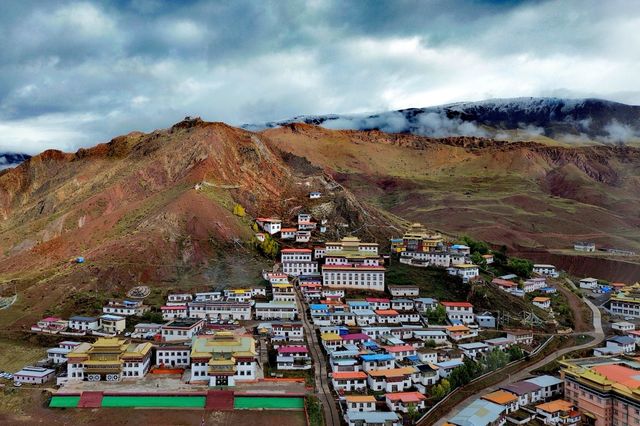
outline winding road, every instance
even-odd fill
[[[296,292],[296,302],[298,307],[299,315],[303,324],[314,365],[314,375],[317,394],[323,408],[325,425],[341,426],[340,415],[335,404],[332,392],[329,385],[327,366],[318,337],[313,326],[308,320],[304,306],[302,302],[302,295],[298,286],[294,284]]]
[[[591,310],[593,314],[593,331],[582,333],[581,334],[592,336],[594,339],[587,343],[566,348],[557,351],[537,362],[527,367],[515,374],[509,376],[500,382],[485,389],[485,393],[490,393],[508,384],[525,379],[531,376],[531,372],[571,352],[595,346],[601,343],[604,339],[604,332],[602,327],[601,314],[599,310],[592,302],[585,298],[583,300]],[[479,398],[479,394],[473,394],[455,406],[442,418],[435,423],[436,426],[441,426],[445,424],[448,419],[456,415],[473,401]]]

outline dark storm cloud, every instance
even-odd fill
[[[568,97],[595,96],[633,103],[640,103],[640,89],[636,74],[640,64],[640,3],[630,2],[403,1],[375,2],[327,0],[298,1],[168,2],[157,0],[101,1],[0,2],[0,150],[36,152],[49,147],[74,150],[135,129],[146,130],[167,126],[187,115],[200,115],[207,119],[238,123],[268,121],[297,115],[334,112],[353,113],[498,97],[536,96],[560,93]]]

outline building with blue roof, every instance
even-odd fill
[[[543,375],[524,380],[527,382],[532,383],[541,387],[542,398],[546,399],[557,396],[562,396],[564,392],[563,384],[562,380],[553,376],[547,375]]]
[[[456,415],[449,419],[449,423],[458,426],[483,426],[495,424],[499,424],[504,412],[505,407],[482,399],[477,399],[463,409]]]
[[[320,311],[324,312],[328,312],[329,309],[327,304],[311,304],[310,306],[310,310],[313,311],[320,312]]]

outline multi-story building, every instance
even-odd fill
[[[636,318],[640,318],[640,284],[636,283],[635,285],[629,287],[625,287],[621,292],[615,295],[610,298],[610,312],[615,315],[625,316]]]
[[[412,376],[417,374],[418,370],[414,367],[401,367],[397,368],[376,370],[371,370],[367,373],[368,375],[367,381],[369,386],[373,391],[396,392],[402,392],[409,389],[412,385]]]
[[[555,278],[559,276],[559,274],[556,270],[556,269],[554,265],[546,264],[534,264],[533,268],[533,272],[539,275],[544,276],[554,277]]]
[[[190,318],[204,319],[209,321],[228,320],[252,320],[251,302],[210,301],[204,301],[202,302],[191,302],[188,306]]]
[[[143,305],[142,301],[136,300],[128,300],[118,301],[112,300],[107,303],[103,308],[103,313],[116,315],[123,316],[140,316],[150,309],[148,306]]]
[[[277,356],[276,361],[278,370],[304,370],[312,368],[311,360],[307,346],[296,345],[298,346],[287,346],[279,346],[277,349]]]
[[[272,336],[271,334],[272,341],[275,341],[283,343],[294,342],[300,342],[304,341],[304,330],[302,322],[292,322],[288,321],[286,322],[272,322]]]
[[[168,295],[166,305],[168,306],[185,305],[193,300],[193,296],[191,294],[187,293],[183,293],[179,294],[170,294]]]
[[[469,324],[474,322],[475,317],[473,311],[473,305],[468,302],[451,302],[445,301],[439,303],[445,307],[447,317],[451,320],[459,320],[465,323]]]
[[[283,273],[294,276],[305,275],[313,275],[318,273],[318,263],[312,260],[312,249],[296,248],[287,248],[281,250],[281,264]]]
[[[100,326],[103,332],[111,334],[118,334],[124,332],[126,325],[126,318],[121,316],[106,314],[99,316]]]
[[[333,372],[331,379],[333,387],[336,391],[352,392],[363,391],[367,389],[367,374],[361,371],[346,371],[342,372]]]
[[[168,367],[180,367],[187,368],[190,364],[190,354],[191,350],[190,346],[183,344],[161,344],[156,347],[156,364]]]
[[[255,304],[255,317],[259,320],[296,320],[298,313],[298,311],[296,303],[288,302],[275,302],[258,303]]]
[[[69,318],[68,327],[73,330],[83,331],[87,331],[98,330],[100,326],[98,318],[93,317],[79,316],[73,316]]]
[[[192,341],[191,360],[191,382],[205,382],[212,386],[235,386],[237,381],[249,381],[257,379],[258,366],[256,358],[255,341],[252,336],[243,334],[235,334],[231,332],[216,332],[215,334],[194,337]]]
[[[188,318],[188,309],[187,305],[167,305],[161,307],[162,317],[165,321],[176,319],[184,318]]]
[[[423,252],[430,251],[443,245],[443,238],[440,233],[428,231],[422,224],[414,223],[407,230],[401,239],[395,240],[392,241],[392,249],[398,252]]]
[[[167,342],[190,341],[204,326],[204,322],[202,319],[188,318],[189,319],[173,320],[162,326],[160,334],[163,342]]]
[[[464,283],[471,281],[479,276],[479,269],[477,265],[464,263],[451,266],[452,267],[447,268],[447,272],[451,275],[455,276],[459,276]]]
[[[110,381],[116,381],[129,378],[142,378],[148,371],[151,364],[152,348],[152,343],[131,343],[125,339],[113,338],[99,338],[93,344],[87,343],[80,344],[67,354],[67,379],[71,381],[99,381],[103,380]]]
[[[260,228],[272,235],[280,232],[282,225],[282,220],[275,218],[256,218],[256,222]]]
[[[419,287],[411,285],[401,285],[399,286],[388,286],[388,289],[392,297],[419,297]]]

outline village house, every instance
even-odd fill
[[[525,293],[528,293],[536,291],[541,290],[547,286],[545,278],[532,278],[524,281],[523,285],[523,289]]]
[[[256,218],[256,222],[261,229],[270,234],[273,235],[281,231],[282,223],[281,219],[271,218]]]
[[[451,321],[459,320],[466,324],[470,324],[474,322],[475,318],[473,311],[473,305],[468,302],[451,302],[445,301],[439,303],[445,307],[447,318]]]
[[[197,319],[201,319],[209,321],[232,320],[252,320],[252,311],[250,302],[212,301],[206,301],[202,302],[192,302],[188,304],[189,318]]]
[[[190,382],[195,383],[205,382],[210,386],[235,386],[237,381],[252,381],[257,379],[258,365],[256,357],[255,341],[252,336],[245,334],[237,334],[230,332],[220,331],[210,335],[197,336],[192,339],[191,360],[191,375]]]
[[[413,310],[415,306],[415,302],[410,299],[396,298],[391,300],[391,309],[397,310],[400,311],[406,311]]]
[[[143,305],[141,301],[135,300],[123,300],[123,302],[112,300],[107,303],[103,308],[103,313],[116,315],[123,316],[141,316],[150,309],[150,307]]]
[[[304,370],[312,368],[311,360],[307,346],[281,346],[277,348],[277,356],[276,361],[278,370]]]
[[[447,271],[450,275],[462,277],[462,281],[466,283],[478,277],[479,277],[479,269],[477,265],[463,263],[465,264],[455,264],[452,266],[447,268]]]
[[[367,412],[375,411],[376,407],[376,398],[372,395],[346,395],[345,398],[345,404],[348,411],[352,411]]]
[[[435,364],[439,369],[439,373],[440,377],[445,378],[449,377],[449,376],[454,369],[465,364],[459,359],[451,359],[453,360],[439,362]]]
[[[500,426],[505,424],[504,407],[489,401],[481,399],[476,399],[464,408],[457,414],[450,418],[447,425],[460,426],[482,425],[491,426]]]
[[[312,199],[317,199],[321,198],[322,195],[321,192],[315,191],[313,191],[309,193],[309,198]]]
[[[502,390],[498,390],[493,392],[486,394],[481,397],[483,399],[504,407],[505,412],[506,414],[510,413],[519,409],[519,401],[518,396],[508,391]]]
[[[575,242],[574,245],[574,251],[591,252],[595,252],[595,243],[591,242]]]
[[[438,304],[438,300],[431,298],[414,298],[415,308],[418,312],[425,313],[428,311],[436,308]]]
[[[417,297],[419,294],[419,288],[416,286],[401,285],[403,286],[389,286],[387,287],[390,294],[394,297]]]
[[[160,330],[163,324],[149,323],[139,323],[135,325],[134,330],[131,336],[133,338],[150,338],[160,333]]]
[[[579,287],[585,289],[594,289],[598,287],[598,280],[594,278],[584,278],[579,281]]]
[[[474,343],[458,344],[458,348],[462,351],[465,356],[475,361],[477,358],[490,350],[490,348],[488,344],[481,342],[472,342]]]
[[[494,255],[492,254],[485,254],[481,256],[485,261],[487,265],[493,264],[494,262]]]
[[[496,318],[489,312],[484,312],[484,313],[476,315],[475,319],[479,327],[484,328],[496,328]]]
[[[189,341],[196,335],[197,335],[204,326],[204,321],[200,319],[191,318],[187,319],[174,320],[169,322],[161,327],[160,335],[163,342]]]
[[[259,320],[296,320],[298,313],[298,309],[296,303],[286,302],[273,302],[257,303],[255,305],[255,318]]]
[[[375,298],[369,297],[364,300],[369,304],[370,308],[374,310],[386,310],[391,308],[391,304],[390,299],[386,298]]]
[[[580,424],[582,419],[579,411],[570,402],[563,400],[556,400],[544,403],[535,406],[536,412],[536,417],[544,422],[544,424],[551,425],[563,425]]]
[[[533,344],[533,333],[530,331],[509,331],[506,336],[508,339],[512,339],[516,344],[529,345]]]
[[[304,331],[303,324],[300,322],[286,321],[288,322],[273,322],[271,325],[272,329],[271,334],[271,339],[273,344],[284,343],[304,342]]]
[[[532,304],[535,306],[539,307],[539,308],[547,310],[551,308],[551,300],[549,297],[545,297],[537,296],[539,297],[534,297],[532,300]]]
[[[359,355],[362,362],[362,370],[366,372],[373,370],[391,369],[395,367],[395,356],[392,354],[386,353],[378,353],[374,354],[365,354]]]
[[[371,325],[376,323],[377,317],[374,311],[369,309],[359,309],[351,312],[355,313],[356,325],[361,327]]]
[[[189,316],[189,310],[187,305],[175,305],[173,306],[162,306],[161,309],[162,315],[162,319],[166,321],[175,319],[186,318]]]
[[[187,368],[191,363],[190,354],[191,350],[190,346],[183,344],[160,344],[156,346],[156,365],[161,365],[167,367],[172,367]]]
[[[317,224],[315,224],[317,223],[312,221],[312,217],[310,214],[300,213],[302,214],[298,214],[298,218],[297,222],[298,226],[298,230],[303,230],[310,231],[315,229]]]
[[[51,361],[54,364],[62,364],[67,362],[67,354],[81,343],[77,342],[69,341],[63,341],[56,347],[51,348],[47,349],[47,360]]]
[[[616,322],[612,324],[611,325],[612,329],[619,332],[624,333],[635,330],[635,324],[629,322],[623,321],[619,322]]]
[[[533,272],[536,274],[550,277],[557,278],[559,275],[554,265],[546,264],[534,264],[533,268]]]
[[[362,391],[366,390],[367,384],[367,374],[361,371],[354,371],[352,372],[333,372],[331,375],[331,380],[333,387],[336,391],[352,392],[357,391]]]
[[[297,230],[299,229],[295,228],[288,227],[286,228],[281,228],[280,234],[280,238],[284,240],[286,240],[295,239]]]
[[[420,266],[433,266],[446,268],[449,267],[455,263],[457,264],[464,263],[464,255],[454,255],[458,261],[454,262],[452,259],[452,254],[446,251],[429,251],[427,252],[402,252],[400,256],[400,262]]]
[[[134,378],[139,379],[145,376],[151,366],[152,348],[152,343],[132,343],[124,339],[115,338],[99,338],[93,343],[83,343],[77,346],[67,354],[67,378],[71,381],[80,381],[84,380],[91,381],[119,381],[123,379]]]
[[[543,400],[541,387],[533,383],[525,381],[520,381],[502,386],[501,389],[510,392],[518,397],[518,405],[522,407]]]
[[[310,241],[311,239],[311,231],[305,230],[298,230],[296,233],[295,237],[295,241],[299,243],[306,243]]]
[[[222,293],[218,291],[214,292],[205,292],[195,293],[195,301],[198,302],[211,301],[215,301],[222,300]]]
[[[345,291],[342,289],[322,289],[321,293],[322,297],[328,300],[341,300],[345,295]]]
[[[100,326],[98,318],[93,317],[81,316],[73,316],[69,318],[68,327],[73,330],[84,331],[92,331],[99,330]]]
[[[312,260],[312,253],[311,249],[299,248],[301,249],[293,248],[281,249],[281,260],[282,270],[285,274],[295,276],[317,274],[318,272],[318,263]]]
[[[416,368],[412,367],[402,367],[398,368],[375,370],[368,371],[368,375],[367,382],[372,391],[395,392],[402,392],[409,389],[412,385],[412,375],[417,374]]]
[[[527,382],[540,386],[540,391],[542,399],[548,400],[546,399],[562,396],[564,391],[563,381],[555,377],[548,375],[543,375],[524,380]]]
[[[443,330],[421,330],[413,332],[414,337],[423,341],[427,342],[431,340],[435,342],[436,345],[446,344],[448,341],[447,337],[447,333]]]
[[[336,333],[321,333],[321,341],[324,347],[327,352],[331,352],[342,344],[342,340],[341,336]]]
[[[27,384],[43,384],[51,380],[55,377],[55,370],[41,367],[28,366],[23,368],[19,372],[14,373],[13,378],[14,383]]]
[[[374,311],[376,315],[376,324],[400,324],[400,319],[399,314],[396,310],[388,309],[384,310],[380,309]]]
[[[185,305],[193,300],[193,296],[191,294],[185,293],[181,293],[183,294],[170,294],[168,295],[166,305],[168,306]]]
[[[376,426],[380,425],[389,426],[398,426],[402,423],[398,415],[398,414],[392,412],[374,411],[359,411],[347,410],[345,414],[345,420],[348,426],[360,426],[367,425]]]
[[[447,333],[450,339],[456,341],[472,338],[477,336],[478,334],[477,330],[470,329],[470,328],[464,325],[453,325],[455,326],[450,326],[446,328]]]
[[[494,278],[491,283],[497,286],[502,290],[507,292],[511,292],[513,290],[518,288],[518,284],[510,280],[506,280],[499,278]]]
[[[496,338],[489,339],[482,341],[489,346],[489,352],[495,348],[502,350],[506,350],[511,346],[515,344],[515,342],[512,338],[504,337],[500,337]]]
[[[101,330],[106,333],[111,334],[118,334],[123,333],[126,327],[126,318],[120,316],[108,314],[104,314],[99,317],[100,325]]]
[[[39,331],[51,333],[55,334],[66,329],[67,329],[69,322],[60,318],[56,317],[47,317],[37,322],[36,327],[32,327],[32,331]]]
[[[396,412],[409,413],[409,407],[412,406],[419,411],[425,409],[425,403],[426,397],[419,392],[412,391],[414,392],[406,392],[388,393],[384,395],[386,405],[391,411]]]
[[[417,354],[415,346],[404,344],[396,344],[398,345],[386,346],[381,346],[387,353],[392,355],[396,361],[401,361],[408,357],[415,357]]]
[[[352,334],[346,334],[341,336],[343,346],[344,345],[352,344],[354,345],[363,344],[361,343],[367,342],[372,340],[369,336],[363,333],[354,333]]]
[[[636,348],[635,340],[631,337],[627,336],[614,336],[606,339],[606,347],[616,348],[622,351],[621,352],[626,354],[635,352]]]

